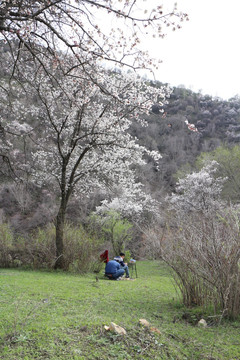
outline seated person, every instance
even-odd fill
[[[115,260],[120,263],[122,270],[123,268],[126,274],[126,278],[127,278],[131,277],[129,275],[129,269],[127,263],[124,263],[125,254],[122,252],[121,251],[120,256],[114,258],[114,260]]]
[[[111,260],[106,264],[105,271],[105,275],[110,279],[116,280],[120,278],[124,273],[124,269],[121,267],[120,263],[115,260]]]

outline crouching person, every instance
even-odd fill
[[[105,274],[109,279],[118,280],[119,280],[122,275],[123,275],[125,271],[124,270],[118,262],[114,260],[110,260],[106,265],[105,270]]]
[[[131,277],[129,275],[129,271],[128,264],[124,262],[125,254],[121,252],[120,255],[121,256],[117,256],[113,259],[116,261],[120,264],[121,268],[124,269],[124,270],[126,274],[126,278],[127,278]]]
[[[120,260],[119,262],[120,264],[124,270],[126,274],[126,278],[127,278],[131,277],[129,275],[129,271],[128,264],[124,262],[125,254],[126,253],[121,252],[120,255]]]

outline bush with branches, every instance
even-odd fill
[[[240,226],[239,213],[232,209],[225,209],[215,214],[213,213],[206,216],[194,214],[188,217],[188,221],[182,222],[175,228],[169,228],[167,234],[167,240],[164,244],[162,250],[163,259],[169,264],[174,271],[176,282],[183,296],[183,301],[186,306],[199,305],[203,305],[213,307],[216,312],[220,310],[225,315],[229,317],[237,317],[240,313],[240,269],[239,265],[240,255],[240,239],[239,234]]]
[[[178,183],[176,194],[169,198],[171,206],[166,223],[167,230],[165,239],[162,243],[161,253],[162,257],[174,271],[176,282],[183,296],[183,301],[186,306],[203,305],[214,309],[216,314],[220,310],[222,315],[235,319],[240,313],[240,269],[239,265],[240,257],[240,216],[239,209],[227,206],[221,201],[220,196],[224,179],[214,177],[217,162],[212,162],[204,167],[201,171],[189,175]]]

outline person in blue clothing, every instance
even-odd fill
[[[129,271],[128,264],[124,262],[125,255],[126,254],[122,252],[121,251],[120,256],[114,258],[114,260],[118,261],[119,262],[121,266],[124,270],[126,274],[126,278],[127,278],[131,277],[129,275]]]
[[[111,260],[107,262],[105,269],[105,274],[109,279],[118,280],[119,280],[122,275],[123,275],[125,271],[121,266],[119,262],[115,260]]]

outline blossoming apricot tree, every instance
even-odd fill
[[[133,73],[127,74],[102,69],[108,64],[128,67],[134,71],[138,69],[152,69],[155,63],[140,46],[140,34],[164,37],[164,26],[171,26],[174,30],[179,27],[179,22],[187,18],[187,14],[177,12],[176,6],[171,12],[164,12],[162,5],[157,5],[149,10],[142,0],[38,0],[33,2],[26,0],[1,0],[0,5],[0,41],[8,43],[8,61],[4,63],[7,81],[3,80],[0,89],[2,97],[2,108],[0,123],[4,130],[4,135],[1,141],[2,157],[9,164],[15,163],[14,172],[20,177],[23,170],[33,177],[39,184],[50,183],[54,185],[60,200],[59,209],[56,220],[56,267],[62,267],[64,262],[63,229],[67,204],[71,195],[78,192],[88,192],[94,188],[106,187],[113,188],[117,182],[117,191],[127,194],[129,199],[134,200],[134,193],[140,200],[141,186],[135,180],[133,165],[143,163],[143,154],[147,153],[157,160],[159,155],[139,146],[136,140],[129,135],[128,130],[132,120],[142,122],[141,115],[150,109],[151,104],[164,100],[168,93],[167,89],[158,89],[148,86]],[[106,17],[113,26],[105,27]],[[147,203],[147,199],[141,195],[141,200]],[[139,206],[135,208],[139,211],[144,207]],[[18,146],[21,139],[23,146]],[[110,205],[106,200],[104,205]],[[113,207],[116,202],[112,201]]]
[[[152,103],[164,102],[168,92],[166,88],[157,88],[150,86],[140,78],[132,73],[125,74],[101,69],[97,63],[85,66],[87,71],[83,71],[78,67],[74,67],[75,59],[69,57],[67,61],[72,62],[72,71],[66,74],[60,65],[55,66],[51,61],[47,64],[54,76],[50,78],[45,76],[45,72],[35,64],[31,63],[27,69],[26,63],[18,65],[22,78],[21,87],[17,81],[5,85],[5,90],[1,89],[5,114],[9,112],[8,94],[11,88],[11,121],[1,118],[5,129],[5,140],[8,144],[8,155],[11,163],[19,164],[17,173],[19,177],[24,169],[29,175],[39,186],[52,185],[56,196],[59,200],[59,209],[56,219],[56,230],[57,266],[61,266],[61,259],[64,252],[63,245],[63,230],[66,211],[69,200],[72,195],[88,194],[95,189],[111,189],[116,196],[106,198],[103,205],[116,209],[123,208],[123,199],[125,199],[125,211],[138,214],[151,205],[151,199],[143,193],[142,186],[136,179],[134,164],[144,165],[144,154],[150,156],[157,162],[161,154],[146,149],[138,144],[137,140],[130,135],[129,130],[132,121],[138,121],[143,126],[148,126],[142,115],[149,111]],[[130,202],[131,206],[127,204],[126,198]]]

